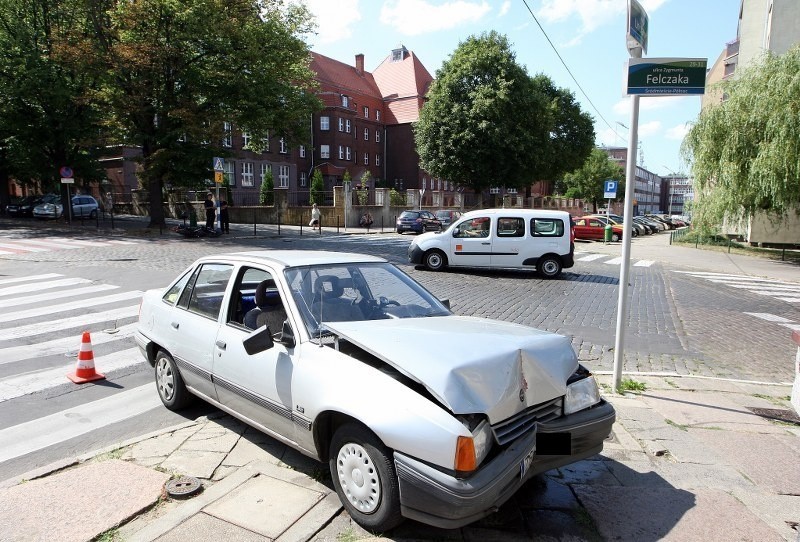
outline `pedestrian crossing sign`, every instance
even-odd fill
[[[223,172],[224,170],[224,161],[222,158],[218,157],[214,157],[213,160],[213,170],[216,172]],[[222,181],[217,181],[220,182]]]

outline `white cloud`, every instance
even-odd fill
[[[505,1],[504,1],[501,7],[499,12],[498,17],[502,17],[508,13],[511,6],[511,0],[507,0]]]
[[[316,18],[318,36],[315,41],[319,44],[328,44],[352,37],[352,26],[361,19],[359,4],[359,0],[338,0],[334,2],[327,0],[304,0],[307,7]]]
[[[478,21],[491,11],[490,5],[485,1],[480,2],[463,0],[450,1],[439,5],[434,5],[430,2],[425,0],[393,0],[385,3],[381,9],[380,21],[385,24],[394,27],[395,31],[403,35],[412,36],[454,28],[462,24]],[[337,10],[339,5],[337,1]]]
[[[673,127],[666,130],[665,137],[668,139],[681,141],[684,139],[690,128],[690,123],[685,123]]]
[[[662,123],[659,121],[652,121],[642,124],[640,124],[638,128],[638,137],[639,139],[657,134],[661,129]]]

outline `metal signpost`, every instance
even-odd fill
[[[224,159],[219,157],[213,157],[214,180],[216,185],[216,219],[217,227],[221,230],[222,226],[221,223],[220,200],[220,186],[224,180]]]
[[[69,166],[64,166],[60,168],[59,172],[61,176],[61,183],[64,185],[74,184],[73,170]],[[72,220],[71,205],[71,196],[69,186],[65,186],[66,194],[66,202],[68,221],[71,225]]]

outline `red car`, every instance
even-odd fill
[[[573,219],[573,231],[576,239],[591,240],[604,240],[605,223],[596,217],[586,216]],[[623,232],[622,226],[616,225],[612,225],[612,232],[611,241],[617,242],[622,238]]]

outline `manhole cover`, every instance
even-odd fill
[[[792,410],[784,409],[775,409],[751,407],[746,407],[755,414],[762,417],[778,421],[800,425],[800,416]]]
[[[178,498],[188,497],[193,495],[199,491],[202,487],[200,481],[193,477],[184,476],[179,478],[170,480],[164,485],[167,492],[171,497]]]

